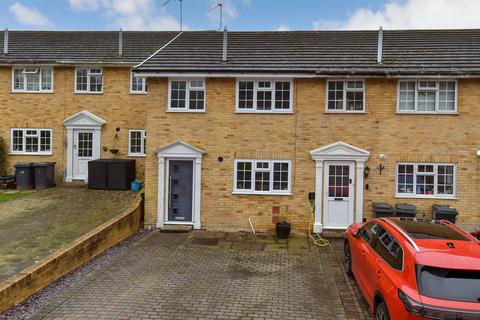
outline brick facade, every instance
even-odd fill
[[[9,156],[9,169],[13,171],[13,165],[19,162],[56,161],[55,173],[57,182],[62,181],[66,167],[66,130],[63,124],[65,119],[83,110],[87,110],[104,119],[107,123],[102,127],[101,142],[101,158],[122,158],[128,156],[128,129],[145,129],[146,121],[145,107],[150,96],[146,95],[130,94],[130,68],[104,68],[104,87],[103,94],[92,94],[74,93],[74,67],[54,67],[54,93],[17,93],[11,92],[11,68],[0,67],[0,103],[1,107],[0,132],[7,142],[8,151],[10,148],[10,128],[48,128],[53,130],[53,154],[49,156],[15,155]],[[137,176],[142,179],[144,175],[144,157],[131,157],[136,160],[137,168]],[[103,147],[120,149],[116,155],[103,150]],[[115,139],[116,127],[120,128],[117,139]]]
[[[364,183],[364,217],[372,217],[371,202],[413,203],[430,218],[432,203],[451,204],[460,211],[459,223],[471,227],[480,224],[479,160],[475,153],[480,147],[479,110],[477,104],[479,97],[480,80],[466,79],[458,81],[458,114],[442,115],[409,115],[396,113],[397,79],[366,79],[366,112],[358,114],[325,114],[325,78],[300,78],[294,80],[293,114],[235,114],[235,78],[206,78],[206,113],[181,113],[167,112],[168,82],[166,78],[150,78],[148,95],[130,95],[130,68],[104,67],[104,94],[74,94],[74,67],[54,67],[54,93],[11,93],[11,68],[1,67],[0,72],[0,133],[10,144],[10,128],[14,127],[53,128],[53,156],[9,156],[9,162],[56,161],[56,180],[62,181],[66,165],[66,131],[63,125],[64,119],[82,110],[87,110],[106,120],[101,137],[101,158],[113,158],[109,151],[103,151],[103,147],[120,149],[115,157],[126,158],[128,151],[128,129],[147,129],[147,157],[137,157],[137,176],[146,181],[146,223],[156,224],[157,217],[158,159],[154,150],[177,141],[183,141],[206,152],[202,162],[201,225],[208,229],[249,229],[249,216],[258,229],[272,229],[277,210],[299,230],[307,228],[310,218],[307,194],[315,190],[315,162],[311,160],[309,151],[335,142],[342,141],[370,152],[370,159],[365,163],[372,171]],[[457,199],[415,199],[395,198],[396,162],[454,162],[457,166]],[[292,161],[292,195],[232,195],[234,159],[278,159]],[[386,169],[380,174],[378,167],[381,162]],[[120,128],[119,138],[115,139],[116,127]],[[382,162],[379,158],[380,154],[386,155]]]
[[[294,114],[235,114],[235,78],[207,78],[206,83],[206,113],[195,114],[165,112],[167,108],[167,78],[158,78],[149,80],[151,98],[147,110],[148,152],[146,166],[146,222],[156,223],[157,209],[158,159],[154,153],[156,149],[180,140],[205,151],[202,166],[202,197],[201,216],[202,226],[208,229],[238,229],[249,230],[249,216],[259,230],[272,228],[272,213],[275,207],[280,207],[280,212],[298,229],[306,229],[310,218],[307,194],[315,190],[315,162],[311,160],[309,151],[341,140],[370,152],[371,156],[365,165],[372,170],[364,182],[364,218],[372,217],[372,202],[413,203],[430,218],[432,203],[455,205],[460,212],[459,223],[471,228],[480,223],[478,159],[476,155],[479,145],[480,132],[476,123],[480,115],[477,106],[479,80],[459,80],[458,115],[409,115],[396,113],[397,79],[366,79],[366,113],[356,114],[335,114],[325,113],[325,79],[294,79]],[[444,162],[457,164],[457,199],[423,199],[395,198],[396,162]],[[293,168],[292,195],[232,195],[234,159],[278,159],[291,160]],[[380,174],[378,167],[381,162],[386,169]],[[380,154],[386,155],[382,162],[379,158]],[[224,157],[220,163],[218,157]]]

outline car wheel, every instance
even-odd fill
[[[347,275],[351,276],[353,275],[352,268],[352,263],[351,252],[350,247],[348,241],[345,241],[344,248],[344,270]]]
[[[384,302],[379,302],[375,308],[374,316],[375,314],[375,320],[390,320],[390,318],[388,312],[388,311]]]

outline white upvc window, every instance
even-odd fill
[[[103,69],[100,67],[91,68],[77,67],[75,70],[75,93],[103,93]]]
[[[134,75],[132,70],[131,74],[130,91],[130,93],[137,94],[143,94],[147,93],[147,82],[145,77],[139,77]]]
[[[397,112],[402,113],[457,113],[458,82],[454,80],[443,80],[439,81],[433,80],[399,80],[398,85]]]
[[[144,156],[146,152],[146,130],[129,130],[129,138],[128,155],[131,156]]]
[[[255,113],[291,113],[293,104],[293,85],[291,80],[251,80],[237,79],[236,98],[236,112]]]
[[[454,198],[456,194],[456,168],[455,164],[419,163],[397,163],[396,195],[400,197],[421,197],[444,198]]]
[[[361,80],[327,80],[326,107],[326,112],[365,112],[365,81]]]
[[[205,112],[205,79],[169,79],[168,104],[168,111],[175,112]]]
[[[12,67],[12,92],[46,92],[50,93],[53,92],[53,68],[49,67]]]
[[[235,160],[234,184],[234,188],[233,192],[239,194],[291,194],[291,161],[285,160]]]
[[[52,155],[52,130],[50,129],[17,128],[12,128],[11,131],[10,147],[10,151],[12,154],[35,155]]]

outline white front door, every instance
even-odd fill
[[[73,179],[83,180],[87,180],[88,176],[88,161],[93,159],[94,149],[93,141],[94,131],[92,130],[74,130],[73,160]]]
[[[323,214],[324,226],[326,228],[339,229],[346,229],[354,220],[354,215],[353,211],[354,207],[354,162],[326,162],[324,178],[325,193]]]

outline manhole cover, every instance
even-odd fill
[[[191,242],[192,244],[209,246],[213,246],[218,244],[219,240],[218,238],[194,238]]]

